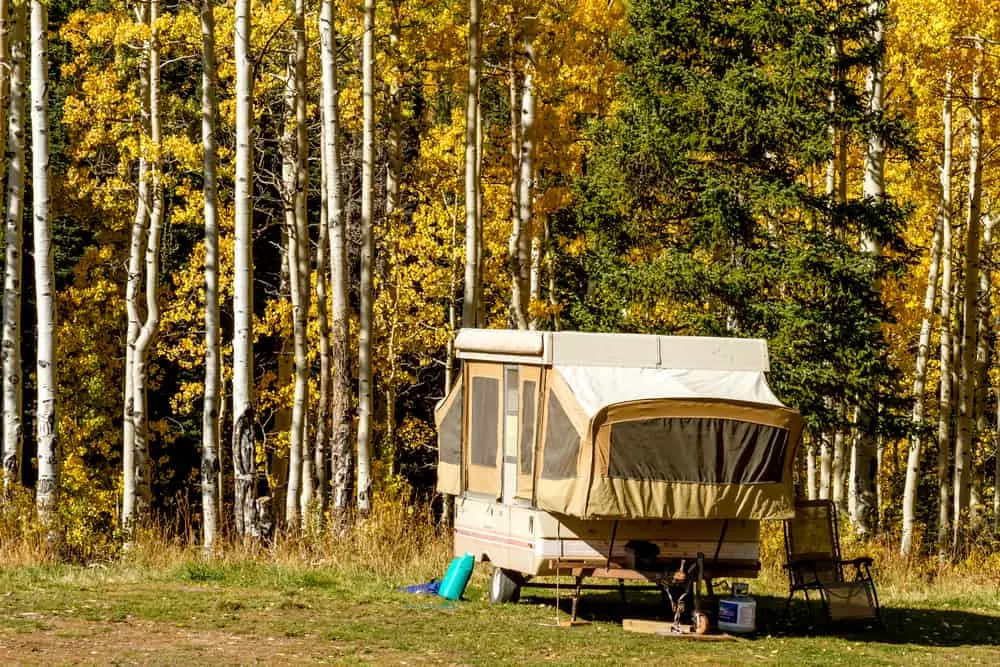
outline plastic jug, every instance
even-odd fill
[[[449,600],[458,600],[462,595],[471,577],[475,562],[474,554],[468,552],[462,556],[454,558],[449,565],[438,589],[438,595]]]

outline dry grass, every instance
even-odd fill
[[[115,536],[101,536],[101,548],[80,559],[80,551],[57,554],[33,519],[35,510],[27,493],[6,499],[0,515],[0,567],[28,568],[74,562],[93,568],[113,568],[119,578],[147,578],[154,572],[166,577],[186,568],[238,568],[248,564],[302,571],[322,569],[350,578],[364,577],[378,582],[420,582],[439,575],[451,557],[450,533],[440,529],[429,506],[382,499],[365,521],[346,520],[339,529],[328,523],[297,534],[280,534],[268,543],[244,543],[231,538],[220,539],[216,551],[208,559],[196,542],[192,520],[143,526],[134,545],[125,554]],[[981,547],[960,562],[940,564],[935,557],[901,557],[895,540],[885,538],[859,542],[846,527],[841,531],[844,556],[872,555],[881,594],[885,599],[912,606],[951,605],[976,607],[1000,602],[1000,554]],[[753,586],[757,591],[780,595],[787,585],[783,569],[784,549],[781,525],[777,522],[764,522],[761,540],[763,571]]]

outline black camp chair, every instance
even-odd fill
[[[784,612],[786,617],[795,593],[802,590],[811,613],[810,591],[817,592],[827,623],[844,621],[869,622],[882,625],[876,589],[871,573],[872,558],[866,556],[847,560],[841,558],[835,505],[829,500],[796,501],[795,517],[784,522],[786,554],[786,569],[788,573],[790,591]]]

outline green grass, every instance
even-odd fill
[[[415,582],[400,575],[374,575],[322,566],[282,565],[251,561],[220,563],[192,561],[158,569],[117,565],[97,569],[65,566],[19,567],[0,570],[0,662],[48,663],[134,661],[146,664],[209,663],[279,663],[610,664],[684,662],[692,664],[784,664],[887,665],[953,662],[1000,664],[1000,596],[995,585],[886,584],[883,588],[886,629],[838,634],[810,627],[803,604],[795,605],[791,625],[776,622],[783,603],[780,580],[774,576],[755,583],[761,630],[754,638],[731,642],[701,642],[628,633],[621,629],[621,616],[652,618],[663,615],[658,596],[635,592],[624,608],[615,593],[587,592],[580,604],[580,615],[592,624],[571,628],[557,627],[554,590],[526,589],[520,604],[495,606],[486,601],[487,567],[480,565],[463,602],[396,592],[396,586]],[[566,620],[569,606],[564,596],[559,618]]]

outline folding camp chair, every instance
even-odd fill
[[[827,622],[849,621],[872,621],[881,626],[881,619],[876,589],[871,573],[872,558],[866,557],[845,560],[841,558],[835,505],[829,500],[796,501],[795,517],[785,521],[784,530],[786,553],[786,569],[788,573],[790,592],[785,607],[786,617],[794,594],[801,590],[811,611],[810,591],[817,592]]]

